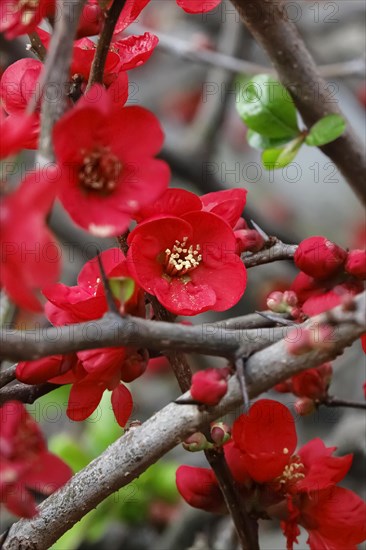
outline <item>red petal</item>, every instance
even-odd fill
[[[24,481],[27,486],[28,487],[41,493],[42,494],[49,495],[62,486],[72,477],[72,470],[65,462],[55,455],[46,451],[41,455],[38,458],[31,471],[24,477]]]
[[[176,482],[178,490],[187,503],[196,508],[202,509],[209,512],[217,513],[221,513],[225,511],[225,506],[224,499],[214,474],[211,469],[193,467],[189,466],[181,466],[177,469],[176,476]]]
[[[132,412],[133,408],[133,401],[132,396],[130,392],[127,387],[120,383],[113,391],[111,397],[111,401],[113,410],[117,421],[120,426],[123,427],[125,426]]]
[[[176,0],[178,6],[182,8],[185,12],[190,13],[202,13],[210,11],[220,4],[221,0]]]
[[[140,13],[150,0],[126,0],[123,8],[114,30],[114,35],[118,34],[130,25],[134,21],[135,21]]]
[[[69,418],[75,421],[80,421],[84,420],[90,416],[98,406],[104,392],[105,386],[94,383],[96,382],[82,381],[77,383],[73,384],[70,393],[67,411],[67,414]]]
[[[297,439],[294,420],[289,410],[283,404],[267,399],[261,399],[252,406],[247,415],[241,415],[235,422],[233,426],[233,439],[235,443],[244,453],[245,465],[252,478],[259,482],[269,481],[280,475],[296,448]]]
[[[199,197],[193,193],[182,189],[167,189],[154,203],[145,207],[138,212],[138,216],[136,216],[136,220],[139,222],[153,217],[162,215],[179,217],[191,211],[200,210],[202,206]]]
[[[334,487],[329,490],[318,492],[306,501],[307,503],[302,512],[303,518],[301,522],[309,532],[309,541],[311,550],[329,549],[334,550],[349,550],[356,549],[356,545],[365,541],[366,537],[366,503],[352,491],[338,487]]]
[[[214,213],[225,220],[233,228],[242,214],[246,203],[246,197],[247,191],[243,189],[231,189],[222,191],[209,193],[200,197],[203,205],[203,210]]]
[[[311,440],[298,451],[301,461],[304,465],[307,472],[305,478],[296,484],[296,491],[316,491],[324,489],[336,484],[344,478],[351,467],[353,455],[349,454],[341,457],[335,457],[331,456],[335,448],[327,448],[319,438]]]
[[[132,35],[112,44],[113,46],[118,48],[118,53],[120,57],[120,70],[126,71],[142,65],[149,59],[153,52],[159,41],[158,37],[151,33],[145,32],[143,35],[139,36]]]

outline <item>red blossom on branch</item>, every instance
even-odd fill
[[[119,234],[125,231],[133,215],[146,205],[157,199],[167,186],[170,174],[167,164],[154,158],[160,149],[163,141],[163,134],[158,121],[152,113],[141,107],[135,106],[122,108],[114,104],[110,95],[100,85],[95,85],[69,112],[56,123],[54,131],[54,147],[60,170],[60,198],[65,208],[76,223],[96,235],[105,237]],[[71,134],[76,137],[72,140],[68,139]]]
[[[233,440],[224,447],[226,460],[233,476],[246,499],[246,504],[253,515],[265,513],[269,517],[280,519],[287,542],[287,550],[292,550],[300,533],[299,526],[303,526],[309,533],[308,541],[311,549],[330,548],[336,550],[353,549],[366,538],[366,526],[364,520],[366,512],[366,505],[355,493],[336,486],[346,475],[351,465],[352,455],[333,457],[335,447],[327,448],[319,438],[307,443],[295,453],[297,438],[294,419],[285,406],[272,400],[263,399],[256,402],[250,409],[248,414],[241,415],[234,423],[232,432]],[[193,506],[218,513],[224,510],[224,497],[218,493],[219,486],[212,470],[182,466],[177,469],[177,487],[184,499]],[[344,508],[340,507],[342,497]],[[339,524],[340,530],[334,527]]]
[[[15,401],[9,401],[0,408],[0,474],[1,478],[0,485],[0,502],[4,504],[10,512],[16,515],[29,518],[37,514],[36,504],[32,489],[47,496],[66,483],[72,475],[71,469],[59,458],[47,450],[46,443],[37,424],[26,410],[23,404]]]
[[[208,310],[223,311],[235,305],[243,294],[246,284],[246,271],[235,251],[235,236],[229,225],[213,213],[197,211],[186,214],[178,218],[171,216],[161,217],[139,224],[130,234],[128,240],[130,246],[128,254],[128,258],[135,277],[141,287],[158,298],[161,303],[171,312],[179,315],[195,315]]]

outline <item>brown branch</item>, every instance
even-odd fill
[[[251,313],[249,314],[215,322],[211,325],[221,327],[225,329],[231,329],[235,330],[248,329],[261,328],[275,326],[277,323],[281,323],[289,318],[287,314],[275,314],[269,310],[267,311]]]
[[[340,399],[332,396],[328,396],[321,400],[314,401],[317,406],[323,405],[329,407],[342,407],[366,410],[366,402],[353,402],[348,400]]]
[[[106,13],[105,21],[97,46],[91,69],[89,81],[87,87],[87,91],[95,83],[103,83],[103,78],[106,61],[113,35],[114,30],[122,10],[125,4],[125,0],[114,0],[113,4]]]
[[[1,388],[13,381],[15,379],[16,365],[12,365],[12,366],[0,372],[0,388]]]
[[[47,394],[59,387],[59,385],[48,383],[41,384],[35,385],[29,385],[21,383],[8,386],[0,391],[0,406],[1,406],[8,401],[16,400],[28,404],[33,404],[36,400],[42,396]]]
[[[108,449],[72,478],[63,488],[56,492],[40,505],[39,516],[31,520],[22,520],[13,525],[3,546],[4,550],[18,550],[24,548],[31,550],[46,550],[67,530],[112,493],[129,483],[180,442],[212,421],[230,412],[232,413],[241,402],[241,392],[238,380],[233,376],[229,382],[229,390],[218,406],[203,411],[193,405],[179,405],[171,403],[140,426],[130,430],[121,438],[111,445]],[[303,370],[314,367],[337,356],[360,335],[366,328],[350,322],[344,322],[338,326],[336,341],[333,346],[298,356],[289,355],[286,350],[286,342],[283,340],[255,354],[248,359],[246,368],[249,396],[253,398],[270,389],[277,383]],[[333,310],[335,318],[345,318],[340,307]],[[364,315],[364,302],[357,301],[359,315]],[[190,394],[183,396],[188,399]]]
[[[299,34],[296,27],[286,16],[286,0],[249,0],[232,0],[242,19],[254,37],[267,52],[278,74],[281,81],[290,92],[298,110],[307,126],[310,127],[324,116],[333,113],[341,113],[328,85],[320,76],[314,61]],[[336,165],[363,204],[366,204],[366,187],[364,183],[364,175],[366,171],[366,160],[363,146],[348,124],[346,132],[336,140],[320,148]]]
[[[250,254],[246,253],[242,254],[242,258],[245,266],[248,268],[281,260],[289,260],[293,259],[295,253],[298,245],[285,244],[277,239],[271,246],[260,251],[256,253]]]

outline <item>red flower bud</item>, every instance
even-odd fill
[[[180,466],[176,473],[176,482],[178,490],[181,495],[191,506],[205,510],[209,512],[218,513],[225,511],[225,504],[224,499],[215,476],[211,469],[193,467],[189,466]]]
[[[315,236],[304,240],[299,245],[295,253],[294,260],[296,265],[304,272],[312,277],[319,279],[326,279],[337,273],[343,265],[347,257],[347,252],[334,243],[321,236]]]
[[[298,302],[302,305],[308,298],[324,293],[326,289],[323,283],[304,273],[300,272],[293,281],[291,286],[291,290],[295,292],[298,298]]]
[[[236,243],[237,247],[237,253],[248,252],[257,252],[262,249],[265,243],[264,239],[256,230],[246,229],[241,229],[239,230],[235,230]]]
[[[267,307],[272,311],[278,313],[283,313],[287,311],[287,307],[283,299],[284,295],[282,292],[278,291],[273,291],[275,292],[271,292],[267,298]]]
[[[191,395],[193,399],[207,405],[212,406],[217,405],[221,399],[226,394],[227,388],[227,383],[226,379],[228,374],[228,369],[218,369],[213,368],[195,373],[192,378]]]
[[[213,440],[216,445],[220,446],[227,442],[230,438],[231,436],[230,432],[230,428],[225,424],[221,422],[217,422],[211,426],[211,430],[210,431],[212,440]]]
[[[366,250],[353,250],[349,252],[345,265],[345,269],[349,274],[354,276],[363,280],[366,279]]]
[[[294,408],[298,415],[303,416],[308,415],[314,412],[315,408],[315,404],[313,400],[309,398],[305,397],[304,397],[297,400],[294,405]]]
[[[286,303],[289,306],[293,307],[297,306],[298,302],[298,300],[297,296],[295,292],[291,290],[288,290],[283,293],[283,299]]]

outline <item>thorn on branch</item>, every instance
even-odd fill
[[[285,326],[292,326],[296,324],[296,322],[288,319],[283,318],[283,317],[278,315],[265,312],[260,312],[262,311],[255,310],[255,314],[256,313],[262,317],[277,324],[279,324]]]
[[[101,258],[100,252],[97,253],[97,259],[101,275],[101,277],[105,293],[107,303],[109,312],[120,315],[118,308],[116,305],[109,281],[104,268]]]

